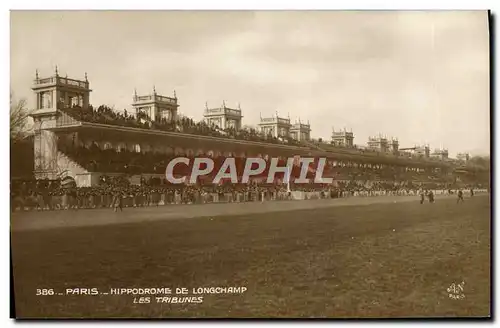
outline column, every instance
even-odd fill
[[[37,173],[37,178],[48,176],[49,178],[54,177],[58,168],[57,157],[57,138],[54,132],[45,129],[55,124],[54,120],[45,120],[38,118],[35,124],[34,156],[35,154],[35,170],[42,170],[38,175]]]
[[[70,107],[71,104],[69,102],[69,97],[68,92],[65,91],[63,94],[64,100],[64,106],[66,107]]]
[[[169,108],[170,114],[170,118],[172,121],[176,120],[177,112],[176,114],[176,109],[175,107],[171,107]]]
[[[49,92],[50,97],[49,95],[50,102],[49,106],[51,109],[55,109],[56,107],[57,101],[56,96],[56,90],[52,90],[50,91]]]
[[[150,116],[151,121],[156,121],[157,110],[157,106],[155,102],[151,107]]]
[[[39,118],[35,118],[34,123],[34,169],[38,171],[42,169],[43,161],[42,153],[41,138],[41,132],[40,128],[41,126],[41,122]],[[40,96],[38,93],[38,98],[40,98]]]
[[[56,137],[54,132],[47,130],[42,130],[41,137],[43,162],[44,170],[51,171],[55,171],[57,168],[57,150]]]
[[[87,108],[89,105],[89,100],[88,93],[84,93],[83,96],[83,102],[82,107]]]
[[[61,91],[60,91],[56,89],[54,91],[55,95],[54,96],[55,101],[54,104],[54,109],[57,109],[59,106],[60,101],[61,103]]]

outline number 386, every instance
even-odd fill
[[[36,291],[36,295],[38,296],[43,295],[41,296],[54,295],[54,290],[52,289],[37,289]]]

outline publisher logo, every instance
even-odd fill
[[[457,283],[452,283],[447,289],[448,294],[449,298],[457,300],[466,298],[465,297],[464,290],[465,283],[463,280],[461,283],[455,284]]]

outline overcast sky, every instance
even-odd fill
[[[433,150],[443,144],[453,155],[464,150],[478,155],[489,153],[489,37],[487,12],[337,12],[333,11],[285,12],[145,12],[45,11],[45,12],[11,12],[11,87],[16,97],[26,97],[32,107],[35,98],[30,88],[37,68],[41,77],[53,75],[57,64],[60,75],[83,80],[86,71],[93,90],[90,102],[94,105],[106,104],[119,109],[130,109],[135,87],[139,94],[151,94],[154,84],[158,93],[169,96],[176,90],[181,113],[197,120],[201,119],[206,101],[210,107],[218,107],[224,99],[227,106],[235,108],[239,102],[244,114],[243,124],[256,125],[260,116],[272,116],[277,110],[280,115],[311,122],[312,136],[330,140],[332,127],[353,129],[356,144],[365,145],[368,137],[379,133],[399,138],[401,148],[428,142]]]

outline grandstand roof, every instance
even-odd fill
[[[256,152],[263,153],[272,151],[272,155],[289,156],[298,155],[305,156],[327,157],[339,160],[350,160],[376,164],[409,165],[423,167],[448,167],[451,165],[445,162],[428,160],[409,159],[373,152],[360,153],[353,150],[340,148],[328,151],[324,150],[311,149],[306,146],[302,147],[245,140],[188,134],[177,132],[137,128],[86,122],[78,122],[78,124],[74,124],[61,127],[57,127],[52,129],[71,131],[76,130],[99,129],[104,131],[124,133],[130,133],[155,136],[162,136],[175,139],[175,143],[180,147],[195,148],[220,147],[221,145],[224,150]],[[240,149],[243,145],[246,149]]]

